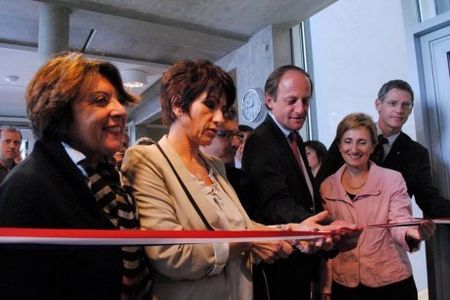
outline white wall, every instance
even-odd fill
[[[353,112],[364,112],[370,114],[376,121],[377,113],[374,107],[374,103],[378,90],[385,81],[398,78],[408,81],[410,77],[407,71],[407,50],[401,4],[401,0],[379,0],[375,1],[359,0],[340,0],[311,18],[312,51],[315,87],[315,100],[319,109],[317,113],[319,123],[318,138],[327,145],[330,145],[334,137],[337,124],[347,114]],[[405,125],[404,131],[415,138],[414,121],[412,116]]]
[[[374,101],[378,91],[382,84],[391,79],[402,79],[410,82],[414,75],[409,73],[408,67],[407,42],[405,33],[401,0],[378,0],[374,1],[360,0],[340,0],[310,18],[313,68],[315,87],[315,99],[317,103],[318,131],[314,134],[321,141],[329,147],[334,138],[337,125],[344,116],[352,112],[365,112],[377,120],[377,113],[374,106]],[[425,252],[423,248],[421,251],[410,256],[414,271],[414,275],[419,291],[426,289],[427,284],[425,256]],[[413,115],[403,127],[403,131],[415,139],[415,127]],[[414,216],[422,216],[421,212],[413,201]]]

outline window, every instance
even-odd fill
[[[448,11],[450,11],[450,0],[417,0],[417,5],[419,17],[420,22],[422,22],[433,18],[439,15]]]

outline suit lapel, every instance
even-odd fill
[[[277,153],[277,155],[281,155],[289,160],[289,165],[290,163],[292,169],[297,176],[302,181],[305,186],[307,186],[307,184],[301,169],[300,168],[290,146],[288,141],[286,137],[277,125],[270,116],[267,116],[264,124],[265,124],[270,134],[272,135],[276,142],[282,150],[282,153]],[[306,155],[303,148],[299,147],[301,155],[306,165],[307,161],[306,159],[305,161]]]
[[[400,134],[394,142],[387,156],[382,165],[384,167],[394,168],[395,170],[394,166],[398,166],[399,162],[403,155],[402,154],[405,150],[405,146],[406,136],[402,131]]]

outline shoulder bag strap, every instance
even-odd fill
[[[178,173],[169,159],[166,154],[161,147],[157,142],[153,141],[156,146],[161,153],[167,161],[169,165],[174,173],[180,184],[197,213],[200,217],[204,224],[208,229],[209,230],[214,231],[214,228],[211,226],[193,198],[191,194],[180,177]]]

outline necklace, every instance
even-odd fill
[[[355,186],[353,186],[348,183],[347,186],[354,190],[356,190],[362,187],[367,181],[367,179],[365,180],[361,183]]]
[[[357,190],[364,186],[368,179],[368,176],[365,176],[366,174],[361,175],[361,176],[363,179],[364,180],[360,183],[355,185],[352,185],[350,184],[351,180],[349,176],[346,171],[346,179],[347,179],[345,183],[347,186],[348,187],[353,190]],[[366,177],[365,179],[363,178]]]

